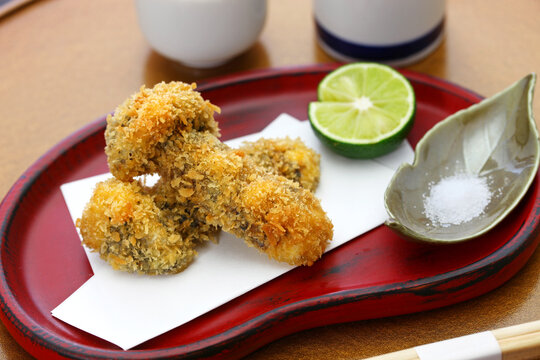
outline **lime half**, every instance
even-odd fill
[[[328,74],[320,83],[318,87],[318,101],[309,104],[308,114],[311,125],[318,137],[327,145],[340,154],[348,157],[359,158],[372,158],[386,154],[396,149],[405,138],[412,127],[416,108],[414,91],[408,80],[393,68],[384,65],[373,63],[353,63],[341,67]]]

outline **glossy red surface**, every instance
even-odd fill
[[[539,243],[540,191],[537,178],[524,200],[496,229],[475,241],[445,246],[435,246],[404,241],[383,225],[328,253],[311,267],[297,268],[182,326],[126,352],[107,342],[83,332],[52,317],[49,312],[87,280],[92,274],[59,189],[62,183],[105,172],[107,168],[103,147],[104,120],[101,119],[72,135],[42,157],[17,181],[0,206],[2,241],[0,247],[0,287],[2,319],[17,341],[35,357],[78,358],[146,358],[169,357],[194,358],[238,358],[275,339],[293,332],[320,325],[408,313],[444,306],[480,295],[502,284],[523,266]],[[316,85],[334,65],[301,68],[272,70],[236,75],[199,84],[204,96],[222,108],[222,113],[218,116],[224,140],[260,130],[283,111],[302,119],[307,118],[307,103],[316,98]],[[430,127],[450,114],[480,100],[479,96],[457,86],[424,75],[403,71],[414,87],[417,98],[417,118],[409,139],[413,146]]]

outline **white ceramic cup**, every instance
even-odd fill
[[[206,68],[220,65],[245,51],[255,43],[261,32],[265,21],[267,9],[267,0],[135,0],[140,27],[150,45],[160,54],[189,66],[199,68]]]
[[[346,61],[355,61],[359,60],[379,62],[397,66],[403,66],[419,60],[433,51],[440,43],[443,36],[445,12],[445,0],[314,0],[314,12],[315,22],[319,44],[330,55],[339,60]]]

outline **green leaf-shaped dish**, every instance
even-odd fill
[[[385,205],[390,218],[385,223],[392,229],[410,239],[437,243],[451,243],[469,240],[485,233],[497,224],[519,203],[534,179],[538,168],[540,148],[537,129],[532,113],[533,90],[536,78],[536,74],[530,74],[503,91],[492,97],[450,116],[433,127],[418,143],[415,150],[415,159],[413,165],[404,164],[396,172],[385,193]],[[440,181],[457,174],[464,174],[485,179],[489,186],[491,199],[481,214],[458,224],[454,223],[441,224],[427,217],[424,203],[432,186]]]

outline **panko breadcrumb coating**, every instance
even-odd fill
[[[126,271],[152,275],[161,274],[174,274],[184,269],[191,261],[196,254],[195,248],[201,243],[208,240],[214,240],[219,228],[205,223],[204,217],[196,206],[188,202],[172,188],[167,180],[162,178],[151,188],[143,186],[137,181],[125,182],[113,178],[97,185],[93,196],[88,204],[78,225],[83,235],[83,243],[89,248],[97,252],[116,269]],[[312,175],[319,173],[319,157],[299,140],[281,139],[262,139],[255,142],[245,143],[239,148],[256,161],[261,161],[261,166],[268,172],[281,174],[297,182],[304,178],[303,185],[314,189],[319,178]],[[134,209],[146,207],[146,211],[132,213],[128,216],[118,216],[118,212],[124,209]],[[145,229],[143,236],[134,236],[141,233],[141,229]],[[290,153],[299,154],[295,156],[286,156]],[[276,159],[274,164],[268,159]],[[138,217],[141,213],[145,217]]]
[[[126,181],[137,175],[158,173],[170,186],[182,202],[187,202],[196,207],[208,225],[219,227],[243,239],[272,258],[294,265],[310,265],[320,257],[333,235],[332,225],[313,193],[285,177],[268,173],[241,150],[234,150],[219,141],[215,135],[219,132],[212,113],[219,109],[203,99],[193,86],[173,82],[168,84],[161,83],[152,89],[143,88],[118,108],[113,116],[109,117],[106,134],[106,151],[111,171],[116,178]]]
[[[207,131],[219,137],[219,131],[217,123],[214,119],[213,114],[220,111],[218,107],[203,99],[198,92],[192,90],[196,86],[178,82],[172,82],[168,84],[160,83],[149,89],[143,86],[138,93],[134,94],[116,109],[114,116],[108,116],[105,136],[107,143],[105,150],[110,171],[117,178],[124,181],[129,181],[137,175],[159,173],[157,157],[163,152],[162,144],[166,142],[168,138],[181,132],[198,131]],[[165,119],[174,119],[174,121],[165,121]]]
[[[295,139],[286,138],[272,139],[267,139],[263,138],[253,142],[244,142],[240,149],[258,165],[275,174],[280,175],[299,183],[303,187],[314,192],[319,182],[320,174],[320,155],[305,145],[299,138]]]
[[[97,184],[91,199],[77,223],[83,240],[83,244],[99,253],[102,258],[111,264],[113,268],[125,271],[149,274],[176,273],[182,270],[189,265],[196,255],[195,247],[200,240],[211,238],[215,229],[210,226],[193,228],[188,215],[159,209],[153,196],[139,181],[125,182],[113,178]]]
[[[332,238],[332,225],[312,192],[303,188],[298,184],[282,176],[270,174],[256,164],[240,150],[231,149],[208,132],[191,132],[169,141],[165,146],[164,164],[171,164],[165,176],[171,179],[170,183],[177,193],[199,207],[202,214],[206,214],[206,223],[222,227],[222,229],[244,239],[250,245],[264,252],[272,258],[295,265],[310,265],[322,255],[327,243]]]

